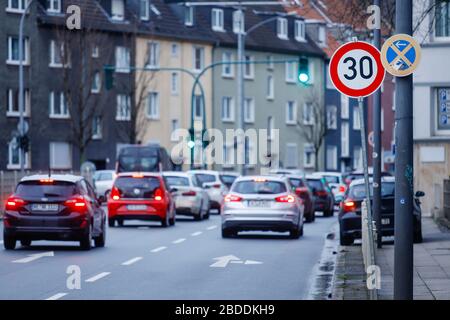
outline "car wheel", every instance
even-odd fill
[[[289,230],[289,237],[292,239],[298,239],[300,236],[300,229],[301,228],[297,227],[294,229]]]
[[[234,232],[230,231],[232,230],[226,229],[222,229],[222,238],[229,238],[233,236]]]
[[[206,220],[209,219],[210,215],[210,214],[209,210],[207,210],[204,216],[205,221]]]
[[[102,233],[98,237],[94,238],[94,241],[95,247],[105,247],[106,239],[106,230],[105,226],[103,226]]]
[[[176,222],[176,220],[175,213],[174,213],[172,218],[169,218],[169,224],[170,226],[174,226]]]
[[[332,217],[334,215],[334,211],[332,207],[331,209],[327,210],[324,214],[325,217]]]
[[[301,238],[304,234],[304,225],[302,224],[301,228],[299,230],[299,235]]]
[[[4,244],[4,248],[7,250],[14,250],[16,246],[16,239],[13,237],[8,236],[4,235],[3,240]]]
[[[340,245],[343,246],[348,246],[352,245],[354,241],[353,237],[344,235],[341,232],[340,235]]]
[[[25,247],[27,247],[31,245],[32,241],[30,240],[20,240],[21,245]]]
[[[123,219],[118,219],[117,222],[119,227],[123,227],[124,223]]]
[[[92,231],[90,227],[89,230],[89,231],[83,238],[80,242],[80,246],[82,250],[86,250],[87,251],[91,249],[92,247]]]
[[[167,212],[166,215],[161,221],[161,225],[163,228],[167,228],[169,224]]]
[[[201,208],[198,213],[199,214],[194,215],[194,220],[197,221],[201,221],[202,219],[202,213]]]
[[[108,222],[109,227],[115,227],[115,220],[114,218],[110,218],[109,217]]]
[[[305,222],[310,223],[314,221],[315,221],[315,214],[314,212],[310,212],[309,214],[305,216]]]

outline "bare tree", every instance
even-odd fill
[[[324,104],[322,99],[320,97],[320,93],[316,89],[312,88],[308,92],[300,120],[297,120],[297,128],[302,134],[306,142],[313,146],[315,158],[315,171],[319,170],[319,153],[327,133],[327,122]]]

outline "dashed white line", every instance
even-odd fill
[[[215,225],[205,228],[208,230],[212,230],[218,227]]]
[[[44,300],[57,300],[67,295],[67,293],[58,293],[54,295]]]
[[[152,250],[151,251],[151,252],[156,253],[164,250],[168,248],[164,246],[156,248]]]
[[[109,272],[103,272],[101,273],[96,275],[86,280],[85,281],[85,282],[89,282],[91,283],[96,281],[109,275],[111,273]]]
[[[122,263],[123,266],[128,266],[133,264],[143,259],[143,257],[136,257],[134,258],[133,258],[129,260]]]
[[[179,238],[181,239],[178,239],[172,242],[174,244],[178,244],[183,242],[187,239],[183,238]]]
[[[197,232],[195,232],[190,235],[193,236],[197,236],[203,233],[200,231]]]

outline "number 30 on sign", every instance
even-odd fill
[[[379,88],[383,82],[385,75],[385,70],[380,57],[380,51],[374,46],[366,42],[359,41],[355,41],[344,44],[336,50],[331,59],[329,69],[329,75],[332,82],[338,91],[347,96],[356,98],[369,96]]]

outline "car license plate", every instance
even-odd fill
[[[252,200],[248,202],[249,207],[265,208],[270,207],[270,202],[268,201],[260,201]]]
[[[146,205],[127,205],[127,209],[131,211],[140,211],[148,209]]]
[[[390,223],[390,219],[388,218],[383,219],[381,221],[382,225],[389,225]]]
[[[31,208],[33,210],[31,211],[49,212],[54,212],[58,211],[58,205],[56,204],[33,204]]]

